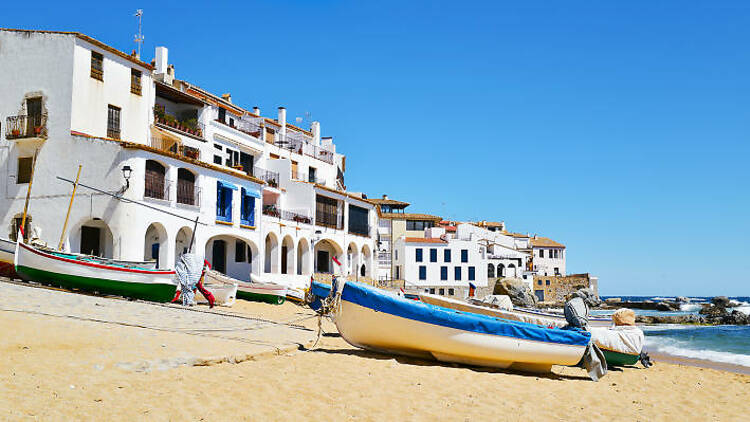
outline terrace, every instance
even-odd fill
[[[47,130],[47,113],[40,114],[9,116],[6,120],[6,139],[10,140],[33,139],[46,139],[48,135]]]

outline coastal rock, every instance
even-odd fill
[[[731,305],[731,301],[728,297],[724,296],[718,296],[711,299],[711,304],[725,308],[730,306]]]
[[[589,308],[594,308],[600,306],[602,302],[595,292],[590,288],[583,288],[573,292],[569,298],[578,297],[582,298]]]
[[[663,301],[656,304],[656,310],[659,311],[679,311],[680,307],[679,303],[664,301]]]
[[[684,315],[672,315],[652,316],[636,315],[636,322],[648,324],[703,324],[707,322],[702,315],[690,314]]]
[[[505,295],[509,296],[514,306],[529,308],[533,308],[536,307],[537,299],[535,295],[533,295],[527,283],[521,279],[505,278],[500,280],[495,284],[493,294],[498,295]]]
[[[739,311],[735,310],[729,314],[723,317],[724,324],[739,325],[746,325],[750,324],[750,317]]]
[[[676,302],[681,303],[690,303],[691,301],[689,298],[681,296],[679,296],[676,298]]]
[[[620,298],[607,298],[605,301],[606,304],[611,304],[609,305],[616,304],[622,302],[622,299]]]

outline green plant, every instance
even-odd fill
[[[196,118],[191,118],[181,122],[181,124],[189,129],[194,130],[196,130],[198,126],[198,123]]]
[[[172,124],[177,122],[177,119],[173,116],[168,114],[164,114],[162,117],[165,122],[169,124]]]

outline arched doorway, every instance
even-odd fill
[[[507,277],[517,277],[516,269],[515,264],[512,263],[508,265]]]
[[[494,278],[495,276],[495,268],[493,264],[492,263],[488,263],[488,278]]]
[[[497,277],[505,277],[505,268],[503,263],[497,265]]]
[[[68,239],[71,252],[103,257],[110,258],[114,258],[113,243],[113,236],[111,231],[106,222],[98,218],[94,218],[82,222],[72,229]]]
[[[359,251],[356,245],[352,241],[349,245],[347,249],[347,274],[351,274],[356,276],[358,274],[359,264]]]
[[[294,242],[290,235],[286,235],[282,240],[281,253],[281,266],[280,266],[282,274],[294,274],[294,264],[295,266],[294,253],[295,253]]]
[[[327,273],[331,274],[336,273],[341,273],[346,269],[337,267],[332,258],[336,257],[340,262],[343,257],[343,249],[334,241],[328,239],[324,239],[315,243],[314,250],[314,256],[315,262],[314,264],[315,272],[322,273]]]
[[[309,242],[303,238],[298,241],[297,250],[297,275],[306,275],[312,273],[311,268],[311,264],[310,249]]]
[[[146,169],[144,178],[144,197],[164,200],[169,199],[168,196],[166,182],[166,167],[160,163],[154,160],[146,160]]]
[[[170,262],[168,255],[168,238],[166,230],[162,224],[158,223],[153,223],[148,226],[144,239],[144,260],[157,260],[157,268],[161,268],[169,262]]]
[[[274,233],[271,232],[266,236],[265,243],[264,272],[267,273],[279,273],[280,267],[280,262],[279,243],[277,238]]]
[[[359,268],[361,277],[372,277],[372,271],[373,265],[372,259],[373,259],[371,250],[369,245],[363,245],[360,256],[360,261]]]
[[[175,239],[175,265],[179,260],[180,256],[185,253],[189,252],[190,243],[192,236],[192,230],[190,227],[184,226],[178,232]]]
[[[245,281],[250,281],[250,273],[258,275],[260,271],[260,261],[259,250],[256,244],[249,240],[229,235],[218,235],[210,238],[205,244],[206,259],[211,265],[213,269],[238,280]]]

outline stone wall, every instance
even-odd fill
[[[537,298],[540,302],[549,303],[561,303],[565,302],[565,296],[579,289],[590,287],[590,278],[588,273],[576,274],[564,276],[534,276],[532,289]]]

